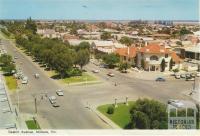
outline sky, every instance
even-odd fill
[[[69,19],[76,20],[74,19],[83,20],[136,20],[140,19],[145,20],[199,20],[199,0],[0,0],[0,19],[25,19],[31,17],[34,19]]]

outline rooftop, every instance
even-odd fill
[[[163,46],[162,46],[158,44],[150,44],[146,46],[141,48],[139,51],[140,52],[144,53],[148,53],[163,54],[167,54],[171,52]]]

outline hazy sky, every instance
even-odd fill
[[[106,19],[104,20],[112,19],[119,20],[142,19],[154,20],[155,19],[162,19],[166,20],[170,19],[175,20],[199,20],[199,0],[0,0],[0,19],[25,19],[31,16],[32,18],[37,19],[82,19],[95,20],[99,20]]]

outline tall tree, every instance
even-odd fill
[[[141,60],[141,66],[144,70],[145,68],[145,62],[143,58]]]
[[[161,66],[161,72],[164,72],[165,70],[166,64],[165,63],[165,59],[162,59]]]
[[[35,34],[36,34],[37,29],[37,25],[36,25],[35,21],[32,20],[30,16],[29,20],[28,18],[26,22],[25,28],[32,31],[34,35]]]
[[[172,70],[173,66],[173,59],[171,57],[169,64],[169,70]]]
[[[88,63],[90,58],[90,54],[88,50],[86,49],[82,49],[78,51],[77,54],[77,60],[76,61],[77,63],[80,67],[82,70],[83,66],[84,66]]]
[[[15,67],[15,66],[12,61],[12,57],[10,55],[4,54],[2,56],[1,54],[0,61],[0,62],[2,66],[2,71],[6,73],[7,74],[12,74],[12,71],[17,69]]]
[[[121,38],[120,41],[121,43],[127,45],[127,46],[131,46],[133,44],[133,40],[130,38],[126,36],[125,36]]]
[[[120,59],[119,56],[113,53],[105,55],[104,54],[103,60],[108,66],[110,68],[114,68],[117,63],[119,63]]]
[[[150,122],[148,117],[145,113],[138,111],[134,111],[132,114],[131,119],[132,117],[132,122],[134,123],[136,128],[141,129],[149,129],[150,127]]]

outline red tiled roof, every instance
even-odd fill
[[[169,52],[170,51],[163,46],[156,44],[150,44],[144,47],[140,48],[139,52],[145,53],[149,53],[162,54],[168,54]]]
[[[135,57],[137,52],[137,48],[135,47],[129,47],[129,55],[128,52],[128,48],[118,48],[115,52],[121,56],[126,56],[130,58],[131,58]]]
[[[173,61],[176,63],[180,63],[182,60],[175,52],[171,52],[170,56],[171,56]]]

